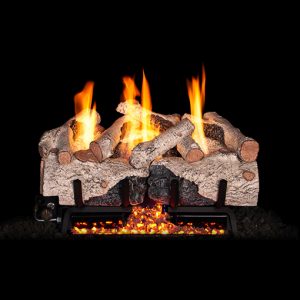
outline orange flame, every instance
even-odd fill
[[[140,96],[140,93],[137,87],[136,86],[133,78],[126,76],[127,77],[123,77],[123,81],[124,87],[123,94],[124,100],[128,101],[132,104],[134,104],[134,102],[137,96]]]
[[[151,115],[152,114],[148,113],[152,111],[152,104],[149,84],[146,78],[144,71],[143,72],[143,78],[142,87],[141,102],[143,110],[142,111],[142,142],[145,142],[151,140],[156,136],[155,129],[151,124]]]
[[[127,117],[128,117],[126,131],[124,136],[123,141],[127,143],[128,151],[131,151],[139,142],[138,133],[140,129],[140,123],[135,120],[134,118],[130,118],[130,116],[134,114],[134,104],[137,102],[136,97],[141,95],[138,89],[135,84],[134,79],[130,77],[124,77],[123,80],[124,89],[123,92],[123,97],[125,101],[127,101],[130,105],[128,106]],[[128,156],[131,154],[127,152]]]
[[[129,103],[127,113],[126,112],[127,120],[127,125],[125,134],[123,139],[123,143],[126,143],[129,151],[128,155],[130,155],[131,150],[140,143],[148,141],[153,139],[159,135],[159,129],[151,124],[151,117],[152,105],[149,84],[147,80],[144,71],[143,73],[143,77],[141,99],[141,119],[137,120],[132,116],[136,116],[136,106],[134,105],[138,103],[136,97],[140,95],[140,93],[135,84],[133,78],[127,77],[123,78],[124,89],[123,94],[123,98]]]
[[[92,82],[87,82],[82,92],[81,92],[74,96],[76,120],[77,121],[76,128],[76,135],[75,139],[74,144],[76,144],[76,150],[85,150],[89,149],[90,144],[95,138],[95,130],[97,121],[96,102],[91,110],[92,103],[94,83]]]
[[[193,138],[200,146],[204,153],[208,153],[208,150],[204,131],[203,120],[202,115],[203,117],[203,111],[205,102],[206,76],[204,67],[203,66],[202,75],[202,82],[200,85],[200,78],[192,78],[192,81],[187,82],[189,98],[190,100],[192,120],[191,120],[195,126],[195,130],[193,134]]]
[[[116,222],[106,221],[95,222],[89,225],[85,222],[79,222],[75,223],[72,229],[72,233],[78,235],[92,234],[105,235],[127,235],[167,235],[171,234],[178,235],[224,235],[225,231],[223,226],[212,222],[206,223],[201,227],[196,227],[191,223],[185,223],[181,222],[176,225],[168,220],[168,214],[162,212],[162,204],[157,204],[153,208],[137,206],[133,208],[131,213],[125,225],[121,219]]]

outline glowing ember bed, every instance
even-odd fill
[[[203,70],[202,85],[199,79],[193,79],[188,85],[188,92],[191,102],[192,115],[164,115],[152,112],[149,86],[144,74],[140,105],[137,98],[140,94],[133,80],[128,77],[124,78],[124,91],[122,101],[116,110],[123,115],[106,130],[100,125],[101,117],[92,106],[93,83],[88,83],[83,91],[75,96],[76,115],[62,126],[47,132],[43,135],[39,144],[41,159],[41,196],[38,197],[35,211],[36,219],[40,221],[55,221],[62,225],[62,230],[77,234],[117,235],[122,234],[146,235],[165,234],[183,235],[222,235],[235,231],[234,216],[226,206],[256,206],[259,192],[259,178],[257,160],[260,145],[253,139],[245,136],[228,121],[215,113],[207,113],[202,116],[205,93],[205,74]]]

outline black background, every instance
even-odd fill
[[[293,126],[289,122],[289,111],[293,110],[293,98],[291,92],[293,81],[293,62],[291,55],[290,33],[278,23],[259,24],[241,27],[243,23],[235,23],[224,29],[226,23],[207,25],[200,17],[192,22],[184,12],[185,22],[177,20],[173,23],[166,21],[161,27],[155,22],[144,19],[139,22],[117,23],[103,21],[91,25],[92,33],[81,28],[80,18],[75,15],[65,27],[53,29],[54,19],[49,26],[41,26],[40,20],[35,22],[22,24],[14,32],[5,32],[2,60],[2,83],[1,100],[3,107],[2,112],[5,116],[2,121],[2,158],[5,166],[1,215],[4,220],[20,215],[32,215],[35,194],[39,193],[39,155],[37,149],[39,139],[43,132],[61,125],[74,114],[73,96],[82,89],[87,80],[95,81],[94,97],[105,127],[109,126],[118,116],[115,109],[119,101],[122,90],[122,76],[135,74],[139,83],[143,67],[150,84],[154,111],[164,113],[189,113],[189,103],[186,86],[186,79],[201,73],[203,63],[207,73],[207,95],[205,111],[215,111],[229,120],[245,134],[256,139],[262,145],[258,161],[260,172],[261,190],[259,200],[259,206],[274,210],[288,223],[296,223],[296,210],[297,198],[293,195],[297,187],[290,183],[291,174],[284,170],[284,166],[293,161],[289,149],[290,145],[286,129]]]

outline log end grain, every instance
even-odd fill
[[[65,165],[70,164],[72,159],[71,154],[67,151],[60,151],[58,154],[58,160],[61,165]]]
[[[186,157],[186,161],[191,163],[199,161],[203,159],[204,155],[205,154],[201,151],[203,150],[197,149],[192,149],[187,153]]]
[[[247,181],[253,181],[255,177],[255,173],[248,171],[244,171],[243,174],[244,179]]]
[[[91,142],[90,145],[90,149],[91,151],[98,161],[99,162],[101,162],[103,160],[103,156],[100,146],[95,142]]]
[[[253,162],[257,159],[259,151],[259,143],[254,140],[247,140],[242,143],[240,151],[240,156],[243,161],[248,162]]]

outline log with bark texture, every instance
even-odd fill
[[[127,177],[148,177],[149,173],[148,168],[138,169],[133,168],[125,159],[108,159],[102,162],[103,163],[85,162],[85,163],[75,159],[69,164],[63,166],[58,163],[55,153],[50,153],[48,157],[43,159],[44,161],[44,173],[41,179],[41,183],[42,195],[47,196],[58,196],[60,205],[75,205],[73,190],[73,181],[77,179],[81,180],[82,184],[83,198],[85,202],[94,197],[99,197],[107,194],[109,190],[113,188],[119,182]]]
[[[220,180],[224,179],[228,181],[228,188],[226,200],[226,205],[241,206],[256,206],[258,201],[259,185],[259,180],[258,167],[256,162],[247,163],[239,160],[236,154],[232,153],[216,153],[198,162],[191,164],[180,158],[166,158],[159,160],[153,162],[151,166],[164,166],[177,176],[185,179],[196,184],[198,187],[198,193],[204,197],[216,201],[218,193],[219,185]],[[255,174],[255,178],[251,181],[246,180],[243,175],[245,171]]]
[[[209,124],[214,124],[219,126],[223,128],[224,132],[224,138],[225,144],[230,151],[236,152],[241,159],[246,162],[252,162],[256,160],[259,152],[259,146],[258,142],[251,138],[244,136],[239,129],[235,128],[229,121],[214,112],[210,112],[205,114],[204,115],[204,123]]]
[[[208,153],[205,154],[205,156],[207,156],[212,155],[212,154],[217,152],[228,153],[229,151],[224,144],[223,144],[217,140],[209,138],[206,138],[205,140],[207,148]]]
[[[59,163],[63,165],[68,164],[71,162],[72,158],[72,153],[70,145],[70,139],[72,134],[72,130],[70,126],[68,125],[66,125],[61,128],[61,132],[58,139],[57,138],[57,142],[56,146],[58,150],[58,159]]]
[[[204,132],[206,137],[219,142],[219,143],[225,147],[224,131],[223,128],[215,124],[205,124],[204,122]]]
[[[191,163],[194,162],[199,161],[204,158],[204,154],[200,147],[191,136],[189,136],[185,138],[177,144],[177,150],[186,161]]]
[[[193,124],[188,120],[183,120],[175,126],[171,127],[151,141],[139,144],[138,146],[133,149],[130,159],[130,164],[136,168],[140,168],[149,166],[149,165],[153,160],[166,152],[174,147],[187,136],[188,136],[193,132],[195,128]]]
[[[71,161],[70,154],[71,150],[70,149],[69,140],[74,134],[71,127],[74,123],[76,119],[80,117],[80,114],[79,114],[69,120],[63,125],[59,127],[46,132],[42,136],[39,143],[39,152],[42,158],[47,158],[50,153],[58,153],[58,157],[59,161],[63,163],[67,163]],[[98,123],[102,120],[100,116],[97,112],[97,121]]]
[[[107,194],[101,196],[93,197],[92,197],[87,201],[85,203],[86,206],[96,206],[113,207],[117,207],[122,205],[122,200],[120,190],[120,183],[118,183],[108,191]]]
[[[94,141],[90,144],[90,148],[93,153],[98,160],[100,162],[112,156],[114,152],[114,150],[120,141],[121,131],[123,125],[125,120],[125,117],[121,117],[113,123],[113,125],[105,131],[103,133],[101,136],[98,140]]]
[[[225,151],[224,138],[224,132],[222,128],[216,125],[212,124],[204,124],[204,132],[205,132],[207,148],[208,152],[204,153],[199,144],[190,137],[185,138],[184,140],[177,145],[177,149],[185,160],[192,163],[192,162],[201,161],[204,157],[209,155],[217,151]],[[186,119],[193,120],[192,116],[188,114],[185,114],[182,119]]]
[[[178,123],[180,120],[180,115],[176,114],[170,115],[165,115],[152,112],[142,107],[139,103],[131,104],[127,101],[119,103],[119,104],[116,110],[118,112],[125,115],[129,113],[130,111],[130,117],[141,122],[143,121],[142,118],[143,112],[147,113],[145,114],[151,116],[151,119],[157,117],[161,118],[174,124]]]

